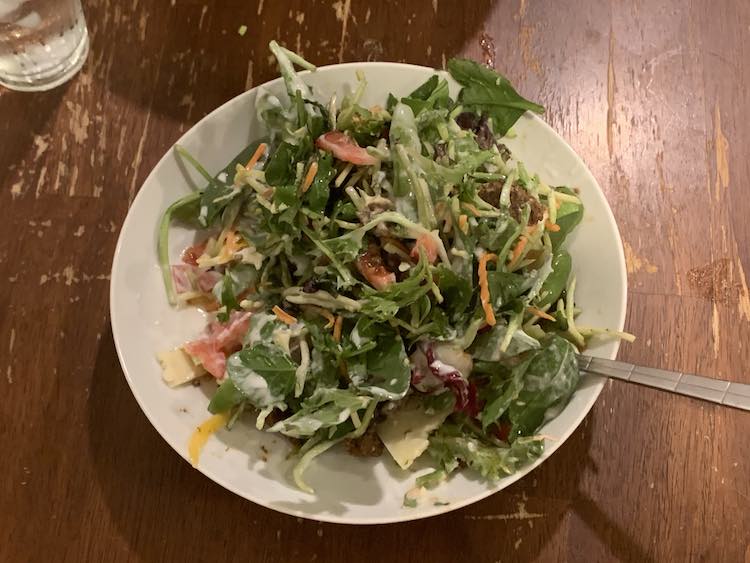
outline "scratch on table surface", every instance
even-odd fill
[[[525,67],[538,75],[542,74],[541,64],[535,55],[532,47],[534,40],[534,27],[529,25],[522,25],[519,31],[519,45],[521,50],[522,60]]]
[[[338,62],[343,62],[343,55],[347,34],[347,27],[350,14],[351,4],[351,0],[339,0],[333,3],[333,7],[336,15],[336,19],[341,22],[341,30],[338,55]]]
[[[434,13],[437,14],[438,10],[438,0],[432,0],[432,5]]]
[[[737,266],[739,281],[740,292],[739,293],[739,311],[746,321],[750,321],[750,294],[742,265],[738,260]]]
[[[264,0],[259,0],[257,11],[257,15],[260,16],[263,10],[264,4]]]
[[[627,272],[631,274],[637,273],[643,270],[648,273],[655,273],[658,271],[658,267],[645,258],[638,256],[632,247],[628,242],[623,241],[623,245],[625,256]]]
[[[713,345],[714,358],[718,359],[720,347],[720,319],[718,307],[715,301],[712,304],[711,329]]]
[[[509,514],[474,515],[468,515],[464,518],[471,520],[528,520],[545,517],[545,514],[539,513],[531,513],[526,510],[525,501],[517,502],[517,512]]]
[[[613,130],[615,115],[614,98],[616,85],[615,82],[614,56],[615,39],[612,27],[610,27],[608,56],[607,79],[607,113],[606,132],[608,151],[610,158],[613,156]]]
[[[728,155],[729,143],[721,128],[721,112],[718,104],[716,103],[714,113],[714,137],[716,166],[715,197],[718,201],[721,195],[721,190],[727,188],[729,184],[729,178]]]
[[[83,225],[79,225],[76,230],[73,234],[74,237],[80,237],[84,234],[85,230],[85,226]]]
[[[45,164],[40,170],[35,191],[35,198],[39,199],[38,198],[46,179],[47,166]]]
[[[370,7],[368,7],[366,12],[364,22],[366,26],[369,22],[371,15],[371,11]]]
[[[33,141],[35,148],[34,161],[38,160],[46,151],[49,147],[49,135],[35,135]]]
[[[89,115],[88,110],[79,104],[68,101],[66,102],[66,106],[71,113],[70,120],[70,128],[77,144],[81,145],[88,139],[88,128],[91,122]]]
[[[661,191],[667,191],[673,189],[667,184],[666,180],[663,163],[664,163],[664,155],[663,151],[659,150],[656,155],[656,168],[659,187]]]
[[[78,166],[74,165],[71,175],[68,190],[68,194],[72,196],[75,191],[75,185],[76,187],[79,171]],[[98,196],[95,192],[95,197],[99,197]]]
[[[128,192],[128,201],[132,202],[135,194],[136,184],[138,180],[138,174],[143,155],[145,140],[148,134],[151,117],[151,111],[147,111],[143,128],[132,165],[131,164],[132,176]],[[158,69],[157,72],[157,78],[154,83],[158,83]]]
[[[519,9],[519,19],[523,19],[525,17],[526,13],[527,4],[526,0],[520,0]]]
[[[248,61],[248,65],[245,84],[245,90],[250,90],[253,85],[253,61],[251,57]]]
[[[295,19],[298,24],[301,25],[304,23],[305,17],[305,13],[302,11],[298,11],[295,16]]]
[[[208,7],[207,5],[203,5],[201,11],[201,13],[199,18],[198,29],[202,29],[204,21],[205,15],[206,15],[208,11]]]
[[[145,42],[146,38],[147,22],[148,22],[149,12],[145,9],[141,14],[139,20],[138,27],[139,33],[139,37],[141,42]],[[203,14],[202,12],[201,19],[201,23]],[[204,11],[206,8],[204,5]]]
[[[23,182],[23,178],[19,178],[19,180],[13,184],[11,186],[10,190],[12,198],[13,199],[21,195],[22,191]]]
[[[116,150],[116,158],[118,162],[122,162],[123,151],[125,143],[125,139],[127,131],[127,127],[121,127],[120,129],[118,143]]]

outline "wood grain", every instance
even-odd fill
[[[192,470],[153,430],[131,396],[117,362],[108,319],[108,277],[113,249],[130,201],[157,160],[185,130],[220,103],[277,75],[265,47],[275,37],[320,64],[362,60],[397,60],[440,67],[451,56],[464,55],[495,65],[527,95],[548,107],[546,118],[587,162],[604,189],[623,233],[630,285],[627,329],[639,336],[636,343],[622,348],[621,357],[636,363],[696,372],[750,384],[750,229],[748,108],[750,104],[750,3],[739,1],[680,0],[622,2],[530,0],[470,3],[442,0],[372,3],[355,0],[324,1],[92,0],[84,3],[93,45],[84,70],[69,84],[47,93],[23,94],[0,90],[0,285],[0,450],[4,453],[0,486],[0,561],[346,561],[356,556],[374,561],[667,561],[750,562],[750,417],[741,413],[635,386],[610,383],[586,421],[550,460],[521,482],[472,507],[426,521],[361,528],[313,523],[277,514],[240,499]]]

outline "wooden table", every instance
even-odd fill
[[[3,457],[0,490],[0,561],[40,561],[396,561],[686,561],[750,562],[750,415],[630,385],[610,383],[581,427],[548,462],[517,484],[474,506],[432,519],[401,525],[350,527],[303,521],[264,509],[233,495],[190,468],[156,433],[138,407],[125,382],[116,357],[108,317],[109,268],[119,229],[135,193],[155,163],[180,135],[205,114],[242,91],[277,75],[265,45],[275,37],[319,64],[363,60],[405,61],[439,67],[451,56],[464,55],[495,65],[527,96],[547,106],[547,118],[589,165],[606,193],[623,234],[630,284],[627,329],[639,336],[635,344],[622,346],[621,359],[750,383],[750,220],[750,126],[750,3],[739,0],[601,2],[597,0],[525,0],[493,3],[439,0],[384,3],[173,0],[91,0],[85,3],[93,47],[82,73],[65,86],[40,95],[0,91],[0,390],[0,451]]]

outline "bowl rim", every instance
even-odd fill
[[[573,424],[553,443],[545,446],[545,452],[541,457],[509,476],[501,488],[489,488],[481,493],[443,506],[433,506],[428,510],[417,512],[404,511],[400,514],[377,517],[363,517],[339,516],[335,514],[311,514],[293,510],[258,497],[254,497],[229,483],[220,476],[210,474],[200,465],[194,467],[210,480],[240,497],[271,510],[293,516],[321,522],[359,525],[392,524],[417,520],[448,513],[478,502],[510,486],[527,475],[552,456],[557,449],[574,433],[592,409],[603,389],[605,378],[596,377],[591,387],[591,397],[578,413]],[[202,124],[261,88],[266,88],[283,81],[281,76],[258,85],[231,98],[214,109],[188,128],[179,138],[170,145],[146,177],[129,206],[118,235],[110,272],[110,323],[117,356],[123,373],[130,389],[141,410],[155,430],[184,460],[188,461],[187,448],[178,446],[157,423],[157,414],[148,409],[128,369],[119,343],[120,337],[118,318],[115,306],[115,281],[118,277],[124,236],[128,226],[136,217],[131,212],[142,195],[144,187],[149,184],[164,161],[172,157],[173,147],[180,143]],[[597,189],[605,204],[605,218],[608,225],[614,228],[617,250],[618,275],[623,288],[619,306],[617,330],[623,330],[626,316],[628,293],[626,265],[622,240],[616,220],[604,192],[586,164],[561,135],[539,116],[525,112],[540,126],[544,127],[556,137],[562,148],[583,164],[583,172]],[[426,66],[398,62],[376,61],[364,61],[332,64],[317,67],[315,71],[299,71],[299,76],[335,70],[397,67],[446,75],[447,71]],[[620,348],[620,341],[615,341],[609,359],[615,359]]]

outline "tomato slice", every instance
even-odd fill
[[[341,131],[331,131],[320,136],[316,141],[316,146],[324,151],[331,152],[337,159],[357,165],[373,165],[379,161],[372,156],[363,148],[358,146],[354,140]]]

